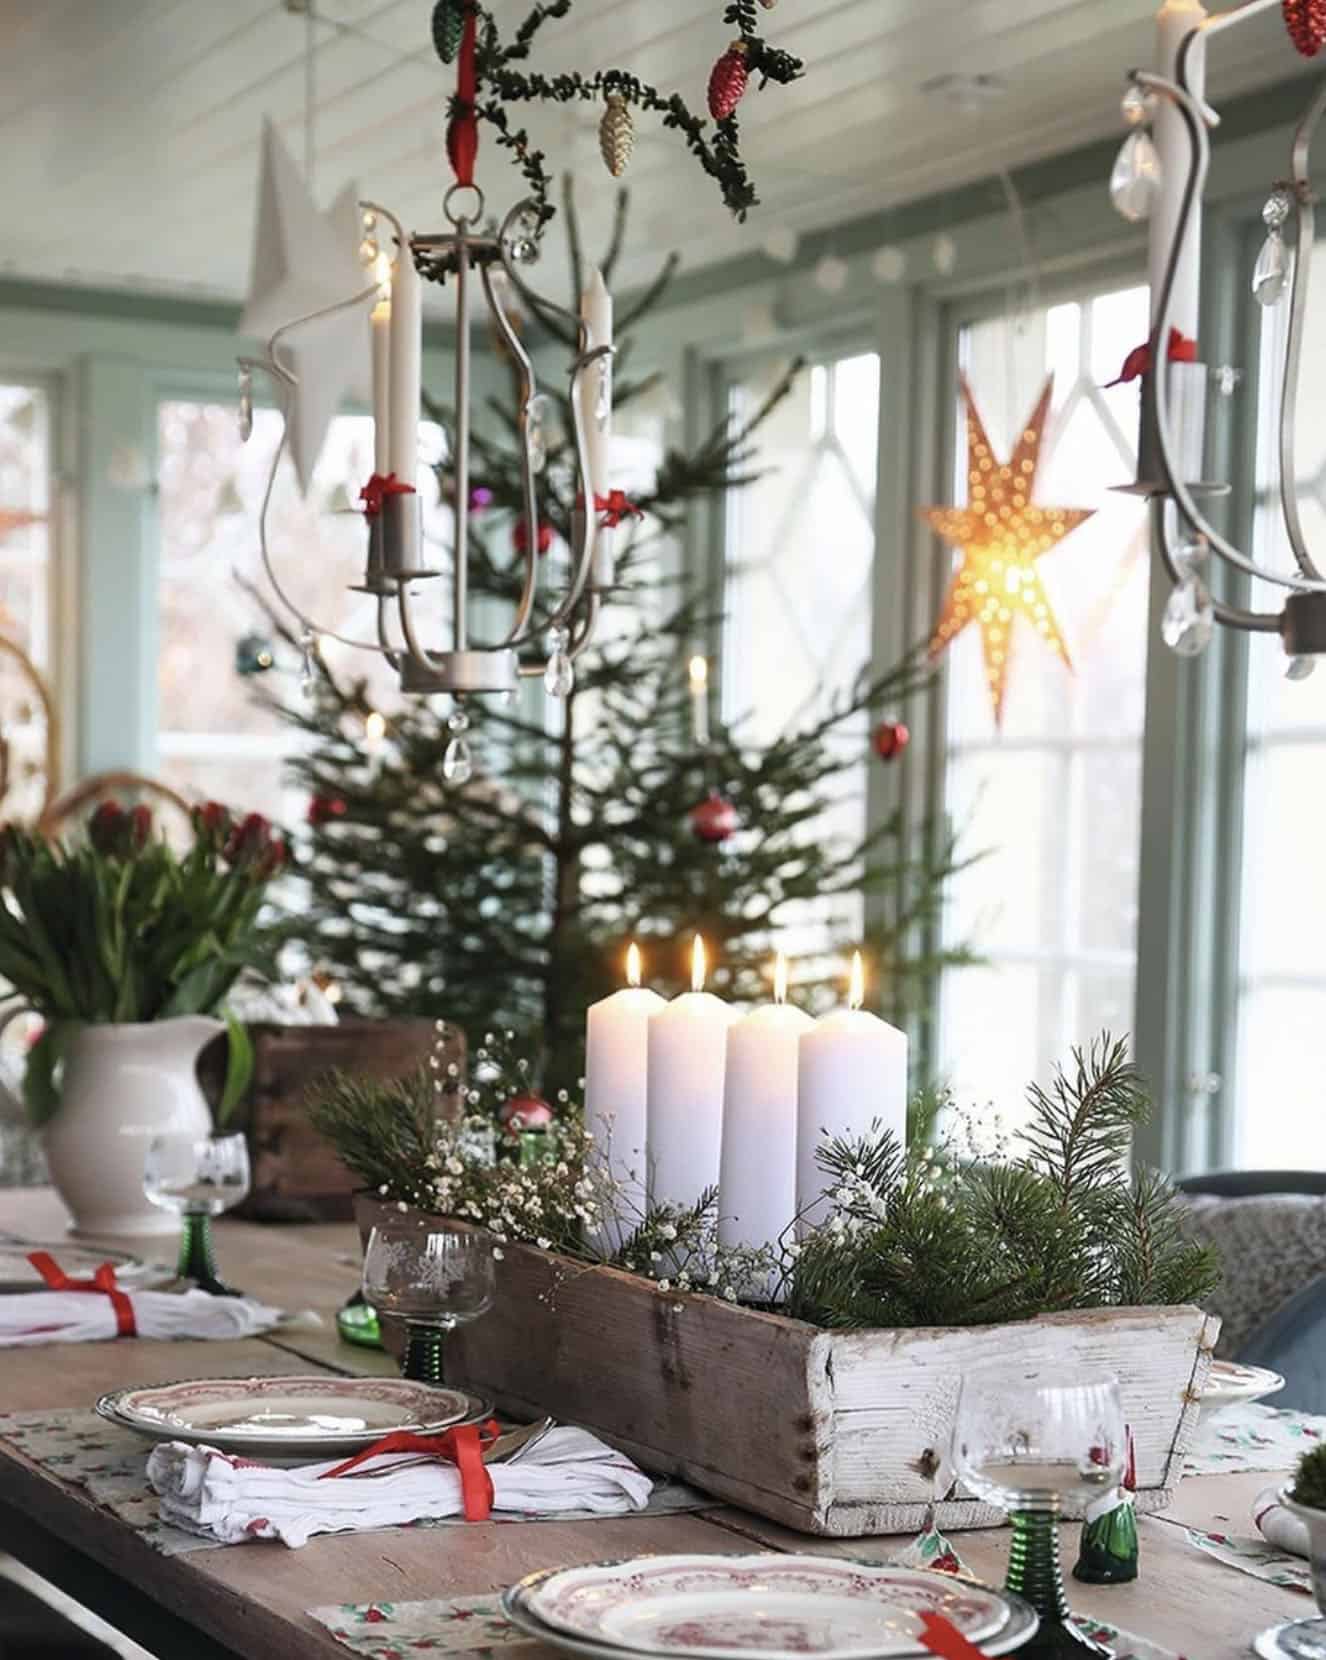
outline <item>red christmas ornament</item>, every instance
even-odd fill
[[[316,795],[311,798],[307,810],[307,820],[311,825],[319,826],[343,817],[347,811],[347,802],[342,798],[335,796]]]
[[[506,1128],[524,1130],[547,1130],[554,1120],[553,1110],[545,1100],[533,1094],[527,1093],[512,1096],[498,1108],[498,1118]],[[514,1122],[519,1117],[519,1125]]]
[[[719,58],[713,66],[708,83],[708,107],[713,120],[720,121],[731,116],[747,90],[749,75],[746,42],[737,39]]]
[[[877,725],[872,735],[872,746],[883,761],[892,761],[906,748],[910,740],[910,733],[908,728],[903,722],[884,720]]]
[[[724,843],[741,826],[735,806],[717,791],[712,791],[707,798],[690,811],[689,820],[693,833],[699,840],[712,844]]]
[[[1326,0],[1282,0],[1284,21],[1292,43],[1301,55],[1310,58],[1316,55],[1326,43]]]
[[[517,553],[523,557],[529,549],[529,529],[527,521],[522,518],[515,523],[512,534],[513,547]],[[540,556],[546,555],[553,544],[554,532],[549,524],[543,523],[539,526],[537,542],[537,551]]]

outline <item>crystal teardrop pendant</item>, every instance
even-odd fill
[[[1284,238],[1277,227],[1272,226],[1260,250],[1252,278],[1252,292],[1259,304],[1268,308],[1277,304],[1285,292],[1289,263],[1288,250]]]
[[[1116,210],[1127,220],[1134,223],[1143,221],[1148,217],[1159,186],[1161,172],[1159,158],[1149,134],[1138,127],[1125,139],[1114,165],[1110,181],[1110,196]]]
[[[1316,658],[1309,656],[1298,655],[1290,659],[1285,671],[1285,678],[1292,682],[1299,682],[1305,680],[1314,673],[1316,665]]]
[[[567,633],[561,629],[552,629],[549,634],[549,656],[543,679],[545,689],[549,696],[563,698],[569,696],[574,686],[574,668],[567,650]]]
[[[246,367],[242,367],[239,373],[239,391],[238,424],[241,441],[246,442],[252,434],[253,421],[252,379],[250,370]]]
[[[304,628],[298,640],[301,657],[299,688],[302,696],[306,699],[312,699],[316,680],[314,659],[316,647],[316,637],[311,629]]]
[[[443,776],[446,781],[452,783],[465,783],[471,778],[473,769],[471,750],[467,738],[462,735],[454,735],[449,741],[444,752],[442,767]]]
[[[528,401],[525,414],[526,444],[531,470],[536,473],[542,472],[547,460],[547,442],[544,424],[544,398],[540,393]]]
[[[1121,110],[1124,120],[1129,127],[1138,127],[1148,120],[1150,113],[1149,101],[1145,92],[1140,86],[1132,84],[1124,94],[1121,103]]]
[[[1162,617],[1161,632],[1165,644],[1178,655],[1188,657],[1199,655],[1208,645],[1213,635],[1215,624],[1214,608],[1210,592],[1200,578],[1189,572],[1171,592]]]

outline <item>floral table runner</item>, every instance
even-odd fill
[[[1216,1413],[1202,1415],[1193,1444],[1184,1460],[1184,1475],[1290,1470],[1296,1463],[1301,1453],[1326,1438],[1326,1418],[1255,1402],[1228,1407]]]
[[[408,1660],[417,1653],[472,1651],[483,1657],[502,1651],[502,1660],[520,1660],[509,1651],[525,1648],[535,1653],[544,1651],[544,1645],[527,1637],[503,1617],[498,1597],[492,1594],[462,1598],[322,1606],[306,1611],[348,1650],[369,1660]],[[1117,1660],[1177,1660],[1173,1653],[1109,1625],[1082,1622],[1082,1629],[1095,1640],[1109,1646]]]
[[[0,1437],[64,1483],[83,1488],[95,1504],[119,1518],[162,1554],[170,1556],[226,1547],[222,1541],[203,1537],[160,1521],[157,1496],[147,1483],[145,1469],[149,1447],[142,1438],[89,1412],[65,1412],[0,1413]],[[717,1508],[720,1502],[678,1481],[662,1477],[656,1481],[647,1508],[638,1515],[657,1515]],[[600,1520],[587,1511],[561,1511],[531,1516],[493,1512],[492,1522]],[[460,1517],[414,1522],[411,1527],[468,1526]]]

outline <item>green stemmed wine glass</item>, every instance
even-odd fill
[[[1008,1362],[1001,1366],[975,1369],[963,1375],[953,1434],[953,1463],[964,1484],[980,1497],[1008,1511],[1013,1529],[1005,1588],[1023,1597],[1038,1613],[1041,1628],[1019,1653],[1040,1660],[1082,1660],[1086,1654],[1108,1654],[1073,1625],[1064,1592],[1059,1555],[1059,1522],[1064,1498],[1094,1496],[1117,1485],[1124,1466],[1125,1425],[1117,1380],[1112,1377],[1069,1378],[1049,1384],[1024,1365]]]
[[[406,1216],[380,1223],[372,1231],[364,1258],[363,1287],[364,1297],[380,1316],[395,1315],[406,1323],[407,1341],[402,1363],[402,1376],[416,1381],[442,1385],[444,1334],[483,1315],[492,1305],[496,1286],[492,1241],[485,1235],[442,1228],[433,1219]]]
[[[193,1280],[200,1289],[216,1295],[241,1295],[218,1277],[213,1251],[211,1219],[243,1201],[250,1189],[250,1168],[246,1140],[242,1134],[207,1137],[168,1133],[151,1138],[145,1159],[144,1190],[151,1203],[181,1215],[184,1227],[177,1272],[181,1277]]]

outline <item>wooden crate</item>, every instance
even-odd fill
[[[495,1308],[447,1339],[446,1381],[473,1388],[513,1415],[548,1414],[592,1428],[650,1469],[675,1473],[716,1495],[804,1532],[838,1536],[919,1531],[936,1494],[941,1529],[991,1526],[1003,1513],[953,1488],[946,1455],[960,1375],[966,1366],[1002,1357],[1048,1374],[1117,1374],[1136,1444],[1139,1510],[1151,1512],[1170,1503],[1198,1416],[1197,1393],[1206,1377],[1219,1322],[1191,1306],[1084,1311],[994,1327],[833,1332],[704,1297],[661,1293],[638,1277],[512,1244],[503,1248]],[[355,1205],[364,1232],[380,1207],[362,1194]]]
[[[348,1220],[353,1213],[353,1194],[358,1181],[313,1128],[306,1113],[309,1092],[319,1079],[334,1070],[386,1079],[409,1074],[425,1062],[438,1038],[433,1020],[409,1020],[346,1020],[335,1026],[254,1024],[248,1028],[254,1049],[254,1075],[248,1094],[236,1112],[234,1123],[248,1138],[252,1177],[250,1196],[236,1213],[249,1219],[277,1221]],[[225,1063],[224,1039],[220,1039],[205,1052],[200,1070],[205,1085],[218,1094]],[[451,1028],[443,1060],[464,1063],[464,1038]]]

